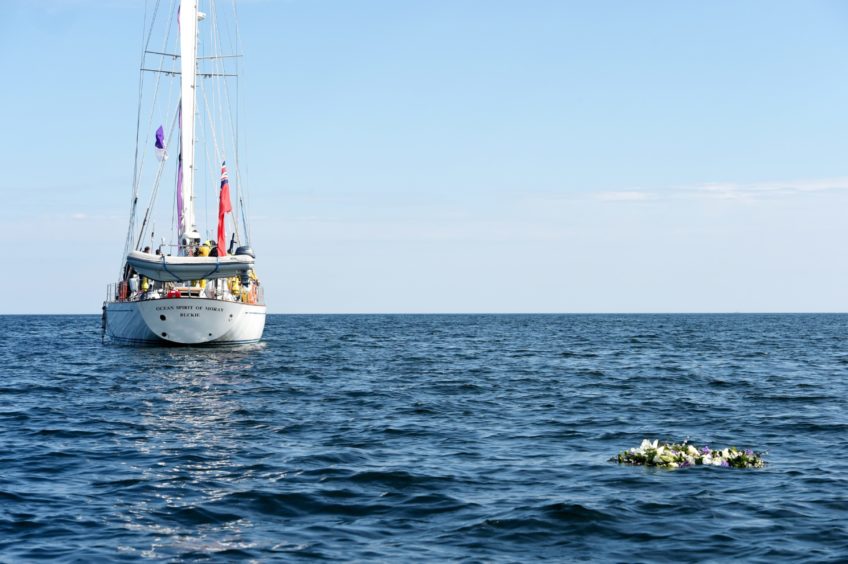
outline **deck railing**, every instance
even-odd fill
[[[133,302],[166,298],[201,298],[264,305],[264,287],[253,281],[247,288],[239,285],[237,291],[233,292],[229,284],[223,284],[223,289],[219,291],[215,290],[215,281],[207,281],[206,291],[198,285],[171,282],[165,283],[148,280],[145,291],[145,284],[143,280],[132,280],[107,284],[105,301],[109,303],[120,302]]]

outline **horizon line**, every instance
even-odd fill
[[[388,316],[467,316],[471,315],[490,316],[523,315],[595,315],[599,316],[604,315],[846,315],[848,311],[672,311],[668,312],[656,311],[641,311],[637,312],[280,312],[266,313],[266,315],[283,316],[377,316],[381,315]],[[0,313],[0,317],[23,316],[97,316],[102,315],[97,313]]]

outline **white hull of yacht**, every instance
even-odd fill
[[[155,300],[112,302],[105,303],[105,333],[116,342],[131,344],[182,344],[187,345],[208,344],[231,345],[259,342],[263,334],[266,316],[266,306],[204,298],[164,298]]]

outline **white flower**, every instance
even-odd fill
[[[718,457],[712,459],[711,464],[715,466],[721,466],[724,461],[722,458]]]
[[[647,439],[643,439],[642,443],[640,445],[639,449],[643,452],[648,449],[657,449],[658,442],[659,441],[655,440],[652,442]]]

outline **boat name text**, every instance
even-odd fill
[[[196,306],[188,305],[170,305],[166,306],[157,306],[155,311],[171,311],[175,310],[182,311],[199,311],[224,312],[224,307],[206,306],[200,305]]]

